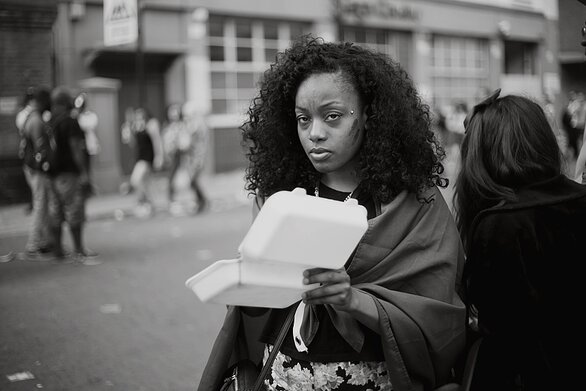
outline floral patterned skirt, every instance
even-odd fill
[[[266,381],[267,391],[307,391],[312,390],[327,391],[331,390],[342,391],[393,391],[391,385],[385,362],[332,362],[324,363],[318,362],[300,361],[278,352]],[[269,345],[265,345],[263,364],[267,360],[270,352]]]

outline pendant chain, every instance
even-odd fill
[[[319,198],[319,182],[315,187],[314,191],[314,195]],[[352,196],[355,193],[353,192],[357,189],[354,190],[348,194],[348,195],[344,200],[343,202],[347,202]]]

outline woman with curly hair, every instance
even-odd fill
[[[281,54],[265,74],[242,129],[248,152],[247,189],[256,196],[255,213],[274,192],[302,187],[310,194],[341,201],[354,198],[367,209],[369,228],[342,269],[309,269],[304,272],[304,284],[320,283],[320,287],[305,292],[301,302],[293,305],[303,310],[295,340],[290,329],[265,381],[267,390],[432,390],[451,381],[451,371],[464,345],[465,309],[456,292],[463,253],[455,222],[437,186],[446,186],[441,160],[443,152],[430,127],[429,108],[423,104],[406,72],[394,61],[382,54],[348,43],[325,43],[308,35]],[[258,362],[265,360],[290,308],[280,309],[229,307],[223,328],[215,344],[198,390],[218,390],[224,371],[237,360],[247,356]],[[262,323],[259,340],[248,340],[248,349],[240,349],[243,330],[255,329],[254,323]]]
[[[581,380],[580,360],[575,360],[576,341],[582,334],[582,324],[568,319],[568,314],[582,305],[581,293],[582,275],[578,270],[586,236],[586,188],[563,175],[562,155],[554,133],[542,107],[537,103],[523,96],[509,95],[498,98],[500,90],[476,106],[467,118],[465,136],[462,144],[461,169],[457,177],[455,199],[457,222],[467,252],[467,260],[463,275],[464,299],[471,315],[473,328],[482,338],[471,389],[476,391],[491,390],[559,390],[570,389]]]

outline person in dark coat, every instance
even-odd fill
[[[50,179],[49,198],[48,204],[50,226],[54,244],[54,253],[57,257],[59,262],[66,263],[73,261],[85,264],[93,264],[94,260],[88,259],[98,256],[95,252],[85,247],[83,231],[86,219],[85,210],[86,200],[90,187],[87,163],[88,161],[84,132],[80,127],[77,119],[72,116],[73,99],[69,90],[63,87],[57,87],[51,93],[51,116],[50,125],[52,129],[56,146],[56,157],[49,172]],[[73,245],[73,252],[70,258],[63,247],[62,230],[65,222],[69,229]]]
[[[541,107],[529,98],[511,95],[498,98],[498,90],[491,97],[476,106],[466,119],[466,132],[461,151],[461,168],[456,182],[455,205],[458,226],[465,246],[467,259],[464,271],[464,297],[471,319],[472,331],[482,337],[471,390],[522,390],[526,391],[571,389],[571,384],[579,384],[575,346],[582,333],[574,316],[582,304],[578,267],[584,259],[584,244],[586,237],[586,187],[576,183],[562,174],[562,157],[556,138]]]

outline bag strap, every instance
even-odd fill
[[[253,391],[260,391],[266,377],[286,336],[292,323],[294,318],[295,310],[296,306],[293,306],[290,310],[284,323],[275,342],[267,360],[258,376],[254,386]]]

